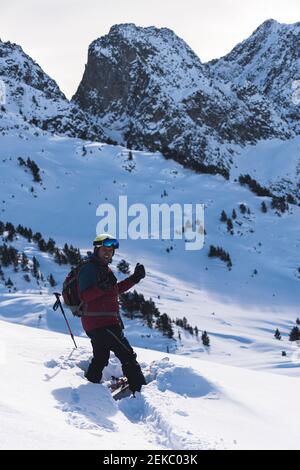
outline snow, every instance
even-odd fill
[[[147,275],[136,287],[137,291],[154,300],[161,313],[165,312],[174,320],[185,317],[192,326],[208,332],[211,343],[209,348],[203,346],[201,339],[174,325],[174,340],[163,336],[158,330],[149,328],[139,319],[129,320],[123,313],[126,335],[136,350],[142,366],[156,371],[156,378],[135,398],[114,402],[106,386],[87,383],[83,375],[91,356],[91,346],[82,329],[80,321],[67,314],[79,348],[74,351],[61,313],[52,309],[54,300],[53,291],[59,290],[70,267],[57,265],[50,254],[39,252],[36,244],[19,236],[8,244],[38,259],[45,280],[38,283],[31,275],[28,282],[10,267],[3,268],[5,279],[11,278],[17,290],[9,289],[0,279],[0,421],[6,425],[0,428],[0,448],[119,449],[299,449],[297,400],[299,395],[300,351],[298,344],[289,342],[289,333],[299,315],[299,221],[300,207],[290,204],[287,213],[279,214],[271,208],[270,198],[257,196],[238,184],[239,175],[247,173],[278,195],[290,193],[299,198],[299,136],[289,140],[271,139],[243,147],[233,144],[220,146],[213,135],[207,135],[208,149],[215,149],[222,162],[231,160],[231,173],[229,182],[218,176],[196,174],[157,153],[132,151],[132,160],[128,160],[129,150],[123,147],[50,134],[28,123],[30,118],[50,119],[76,110],[59,93],[51,81],[47,84],[56,96],[49,97],[35,87],[38,66],[30,64],[33,71],[32,83],[20,82],[10,75],[9,63],[1,56],[0,67],[8,75],[1,75],[7,86],[6,112],[0,113],[0,220],[20,224],[53,238],[61,248],[66,242],[80,248],[82,255],[90,249],[99,217],[95,214],[99,204],[108,203],[118,206],[119,196],[127,195],[129,204],[144,203],[149,210],[152,203],[204,203],[206,236],[203,251],[186,251],[184,240],[164,240],[160,239],[122,240],[113,262],[112,269],[123,258],[129,262],[132,270],[137,262],[145,264]],[[161,81],[158,74],[153,79],[176,105],[198,89],[216,100],[234,100],[229,83],[220,82],[217,90],[211,87],[204,67],[186,45],[178,55],[177,47],[180,42],[170,30],[162,29],[160,37],[155,37],[156,28],[144,28],[143,41],[160,50],[154,60],[154,68],[160,64],[169,81]],[[126,128],[129,119],[125,113],[115,116],[112,111],[105,117],[111,136],[117,140],[119,131]],[[42,184],[33,183],[31,174],[18,164],[18,157],[33,159],[40,167]],[[221,246],[230,254],[234,266],[229,270],[223,262],[208,257],[209,245]],[[10,49],[22,73],[26,73],[27,56],[14,44]],[[237,213],[232,236],[220,219],[222,209],[230,217],[234,208]],[[272,34],[264,46],[263,53],[276,42],[283,25],[271,21]],[[103,377],[121,374],[120,364],[113,355]],[[136,41],[134,24],[121,28],[128,41]],[[267,102],[254,92],[248,102],[265,107]],[[167,132],[167,127],[148,121],[149,131]],[[101,53],[112,59],[112,50],[101,45]],[[237,122],[243,122],[243,104],[235,116]],[[47,278],[52,273],[58,284],[52,289]],[[274,339],[275,328],[281,329],[282,341]],[[251,212],[243,215],[239,209],[242,202]],[[264,200],[269,211],[263,215],[260,207]],[[23,94],[14,96],[19,84],[23,86]],[[274,124],[282,125],[271,108]],[[189,133],[196,132],[186,117]],[[226,73],[220,60],[218,74]],[[40,109],[34,109],[33,96],[37,99]],[[186,75],[182,63],[192,66]],[[198,135],[203,138],[203,129],[197,129]],[[242,77],[248,87],[248,76]]]
[[[255,30],[251,36],[238,45],[226,56],[206,64],[215,77],[235,85],[240,89],[251,84],[255,91],[260,93],[265,99],[269,99],[269,109],[277,109],[278,114],[289,123],[290,130],[295,129],[298,136],[298,112],[296,103],[293,103],[293,94],[292,83],[299,77],[299,57],[298,46],[300,31],[300,23],[288,24],[279,23],[273,20],[267,20]]]
[[[134,268],[136,262],[144,263],[148,275],[137,287],[137,291],[154,300],[161,313],[165,312],[173,319],[186,317],[190,324],[208,332],[211,339],[210,351],[203,347],[201,340],[175,326],[175,341],[166,338],[136,321],[125,320],[129,338],[134,345],[155,350],[175,352],[208,361],[268,371],[276,374],[299,376],[299,362],[295,356],[296,346],[288,341],[289,333],[299,315],[298,261],[299,241],[299,208],[291,205],[288,212],[280,217],[270,207],[269,198],[260,198],[234,181],[235,174],[229,182],[218,176],[198,175],[181,167],[171,160],[166,161],[159,153],[133,152],[133,160],[128,162],[128,150],[118,146],[111,146],[63,137],[12,133],[1,137],[0,178],[1,182],[0,199],[1,220],[23,225],[54,239],[59,247],[67,243],[81,248],[83,253],[90,249],[98,220],[96,209],[100,203],[109,202],[118,207],[119,195],[128,195],[128,204],[143,202],[149,210],[151,203],[205,203],[205,228],[207,233],[204,250],[189,252],[184,249],[184,240],[166,241],[152,239],[140,240],[122,240],[112,268],[124,257]],[[67,332],[61,315],[52,311],[53,291],[59,289],[69,268],[55,264],[50,255],[38,251],[37,246],[21,237],[12,244],[31,258],[36,255],[46,280],[51,272],[59,286],[52,289],[47,281],[38,285],[33,278],[28,284],[21,273],[14,273],[11,268],[4,268],[5,278],[11,277],[18,290],[12,293],[0,282],[0,319],[61,332]],[[271,174],[281,174],[287,150],[293,159],[300,142],[296,139],[286,144],[280,141],[271,141],[255,146],[247,147],[239,157],[237,175],[247,170],[246,161],[254,171],[259,161],[264,161]],[[28,158],[29,155],[41,169],[42,185],[34,184],[31,175],[18,165],[17,157]],[[222,261],[207,258],[210,244],[220,245],[230,253],[233,263],[231,272]],[[234,207],[239,217],[234,222],[234,235],[230,235],[219,219],[223,209],[230,215]],[[71,317],[71,325],[77,335],[83,335],[80,323]],[[243,202],[252,210],[250,215],[240,213],[238,205]],[[263,199],[268,204],[268,214],[263,214],[259,208]],[[275,328],[281,329],[282,341],[274,340]],[[129,163],[134,164],[134,170],[128,171]],[[174,248],[172,252],[165,251],[171,244]],[[35,188],[34,196],[29,190],[33,184]],[[262,183],[266,181],[261,167]],[[160,198],[165,189],[168,196]],[[287,357],[282,357],[282,351],[287,351]]]
[[[6,424],[0,428],[0,449],[182,449],[196,450],[205,449],[297,449],[299,442],[298,415],[294,412],[300,390],[300,384],[298,379],[245,370],[184,357],[137,349],[138,357],[144,368],[151,364],[156,373],[156,379],[146,386],[136,398],[127,398],[115,403],[105,384],[96,385],[87,382],[83,375],[90,356],[90,345],[86,338],[77,338],[78,350],[71,349],[68,337],[57,333],[1,322],[0,343],[7,356],[1,361],[0,412],[1,422]],[[105,369],[105,378],[116,372],[116,360],[112,355],[109,366]]]

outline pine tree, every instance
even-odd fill
[[[235,219],[237,218],[237,214],[235,210],[236,209],[233,209],[232,214],[232,219],[236,220]]]
[[[233,224],[231,219],[228,219],[227,222],[227,231],[231,233],[232,235],[233,231]]]
[[[201,338],[204,346],[209,347],[210,345],[210,340],[208,335],[206,331],[204,331]]]
[[[123,259],[117,264],[117,268],[121,273],[125,274],[129,274],[130,272],[130,266],[128,262],[125,262],[127,261]]]
[[[298,327],[296,325],[291,331],[289,337],[289,341],[293,342],[296,341],[300,340],[300,331]]]
[[[220,217],[220,221],[223,222],[227,222],[227,215],[225,211],[223,209]]]
[[[55,241],[51,238],[50,237],[47,243],[46,248],[47,252],[50,252],[48,253],[53,254],[55,249]]]
[[[261,204],[261,210],[263,213],[267,213],[267,209],[268,211],[267,206],[264,200]]]
[[[239,207],[240,207],[240,211],[243,215],[244,214],[247,212],[247,208],[246,208],[245,204],[241,203]]]
[[[14,237],[16,233],[16,231],[14,225],[10,223],[6,223],[5,229],[8,233],[7,237],[6,237],[8,241],[13,241]]]
[[[274,335],[277,340],[281,340],[282,336],[281,338],[281,334],[278,328],[277,328],[275,332],[275,335]]]
[[[39,279],[40,275],[39,277],[39,268],[40,266],[38,261],[35,256],[33,256],[32,261],[33,261],[32,272],[33,276],[37,279]]]
[[[7,286],[5,287],[12,288],[13,287],[13,283],[11,279],[10,280],[10,276],[5,284]]]
[[[30,282],[30,278],[29,274],[24,274],[24,276],[23,277],[26,282]]]
[[[174,335],[173,328],[172,330],[171,320],[166,313],[163,313],[163,314],[159,316],[156,322],[156,325],[158,329],[162,331],[164,335],[169,336],[167,337],[172,338]]]
[[[38,242],[38,247],[40,251],[45,252],[47,251],[47,246],[45,241],[42,237]]]
[[[51,287],[55,287],[57,284],[52,274],[50,274],[47,279],[48,279],[48,283],[49,282]]]
[[[29,269],[28,265],[29,261],[29,260],[26,254],[23,251],[21,259],[21,269],[24,271],[28,271]]]

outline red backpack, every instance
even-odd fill
[[[75,267],[73,267],[66,277],[63,283],[62,295],[64,300],[65,305],[69,308],[74,316],[81,317],[83,316],[82,304],[84,303],[80,300],[78,284],[78,276],[79,272],[83,265],[94,261],[90,257],[80,262],[80,264]]]

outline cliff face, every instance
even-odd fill
[[[298,47],[300,36],[300,23],[285,25],[269,20],[264,23],[247,39],[237,46],[225,57],[203,64],[185,42],[168,29],[151,27],[143,28],[130,24],[114,25],[107,35],[96,40],[89,46],[88,59],[82,80],[71,102],[67,100],[57,85],[18,45],[0,42],[0,78],[5,86],[6,102],[0,109],[0,130],[34,127],[57,134],[107,142],[115,142],[141,150],[161,151],[168,157],[199,171],[219,172],[227,176],[238,153],[247,144],[275,138],[288,139],[298,134],[300,129],[298,100],[293,99],[294,89],[300,79],[300,52]]]
[[[168,29],[158,29],[154,27],[143,28],[130,24],[112,26],[109,34],[94,41],[90,46],[88,52],[88,59],[83,78],[72,101],[90,115],[94,123],[103,126],[105,133],[122,144],[140,149],[160,150],[183,163],[213,165],[223,168],[230,168],[235,146],[273,137],[288,138],[293,134],[287,122],[266,94],[247,84],[240,88],[226,76],[222,76],[217,70],[217,63],[202,64],[200,60],[185,42]]]

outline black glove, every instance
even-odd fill
[[[142,279],[146,276],[144,275],[146,275],[144,266],[141,264],[137,263],[133,274],[132,277],[132,278],[136,284],[137,283]]]

